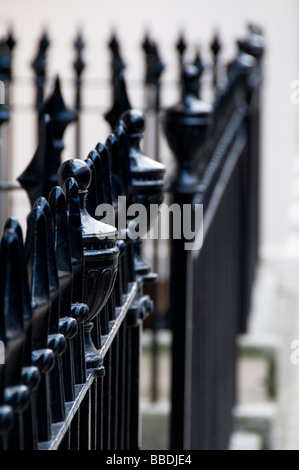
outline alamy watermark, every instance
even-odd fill
[[[165,203],[159,204],[150,204],[149,209],[142,204],[136,203],[132,204],[127,207],[127,201],[125,196],[118,196],[118,206],[117,217],[113,206],[109,204],[101,204],[96,207],[95,215],[104,223],[117,228],[120,239],[130,238],[134,240],[139,239],[143,240],[150,239],[184,239],[184,246],[185,250],[198,250],[202,247],[203,239],[203,204],[184,204],[181,206],[175,203],[168,205]],[[101,234],[97,236],[101,239]],[[147,231],[148,227],[152,229]]]
[[[5,364],[5,347],[3,341],[0,340],[0,365],[3,364]]]
[[[290,99],[292,104],[298,104],[299,102],[299,80],[293,80],[290,85],[290,87],[293,91],[291,92]]]
[[[0,105],[3,104],[5,104],[5,87],[4,82],[0,80]]]

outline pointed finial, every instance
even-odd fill
[[[81,101],[81,91],[82,81],[81,76],[86,64],[85,63],[82,56],[82,52],[85,46],[81,33],[79,33],[74,43],[74,45],[76,52],[76,59],[74,63],[74,67],[76,74],[76,92],[75,109],[80,112],[82,104]]]
[[[107,112],[104,115],[105,120],[110,124],[112,132],[117,123],[121,114],[125,111],[131,108],[127,92],[125,80],[124,75],[124,70],[125,66],[120,55],[119,44],[117,39],[115,33],[114,33],[108,45],[111,51],[113,56],[112,61],[112,75],[111,79],[112,91],[113,99],[112,108]]]
[[[151,45],[150,36],[148,31],[146,31],[143,42],[142,43],[142,48],[145,52],[146,54],[150,53]]]
[[[201,76],[201,75],[205,69],[201,56],[200,50],[199,46],[196,51],[195,58],[193,62],[194,65],[198,68],[199,72],[199,76]]]
[[[76,89],[75,100],[75,108],[77,112],[76,138],[76,154],[79,155],[81,154],[81,127],[80,112],[82,108],[81,89],[82,91],[82,74],[86,64],[83,59],[82,52],[85,46],[85,44],[83,40],[81,31],[79,31],[76,39],[74,45],[76,52],[76,56],[74,64],[73,64],[76,75],[75,84]]]
[[[184,65],[182,77],[183,79],[183,91],[181,100],[178,104],[167,109],[166,110],[163,117],[163,129],[170,148],[177,159],[178,163],[177,172],[172,184],[173,188],[180,188],[184,186],[188,187],[188,191],[196,191],[199,184],[198,169],[198,159],[209,128],[213,122],[213,107],[198,99],[199,75],[199,70],[194,64]]]
[[[118,140],[119,144],[119,165],[121,178],[122,190],[122,194],[128,196],[130,192],[131,184],[131,177],[129,161],[128,154],[129,149],[128,142],[128,137],[125,128],[124,121],[120,120],[117,125],[115,129],[115,134]]]
[[[74,45],[76,52],[76,59],[74,63],[74,68],[76,72],[77,78],[80,78],[86,64],[85,63],[82,56],[82,52],[85,46],[81,33],[79,33],[74,43]]]
[[[45,197],[40,197],[35,201],[34,208],[39,207],[43,212],[45,216],[46,221],[47,243],[45,247],[47,251],[48,261],[48,267],[49,285],[51,304],[51,309],[49,325],[49,333],[58,333],[59,317],[59,286],[57,268],[56,257],[54,247],[54,242],[53,233],[51,212],[50,207],[48,202]]]
[[[100,157],[101,163],[102,185],[103,189],[103,193],[104,203],[112,205],[112,191],[111,184],[110,161],[110,156],[107,149],[107,146],[101,143],[98,143],[95,148],[98,153]]]
[[[44,87],[45,80],[46,76],[46,68],[47,62],[46,53],[50,43],[46,32],[44,32],[40,40],[38,45],[38,49],[35,57],[31,65],[35,73],[36,77],[36,88],[37,86],[36,95],[36,108],[38,111],[43,101]]]
[[[261,27],[258,24],[254,23],[249,23],[248,25],[248,29],[250,33],[259,35],[263,36],[263,31]]]
[[[84,258],[83,249],[80,211],[79,188],[74,178],[69,178],[65,183],[65,191],[67,210],[68,212],[70,248],[73,277],[72,300],[73,303],[82,302],[83,294],[83,269],[84,265],[83,256]]]
[[[0,128],[3,123],[9,121],[10,115],[9,110],[7,104],[8,93],[7,92],[7,87],[8,87],[11,74],[11,56],[9,48],[4,40],[0,40]]]
[[[49,195],[49,205],[51,209],[53,230],[54,234],[54,248],[56,253],[57,263],[58,277],[61,291],[60,296],[60,317],[65,317],[70,316],[72,295],[72,272],[70,246],[68,224],[66,206],[66,199],[62,188],[57,185],[52,188],[52,189]]]
[[[57,183],[57,172],[60,165],[60,160],[59,155],[53,143],[52,123],[49,115],[43,115],[40,120],[39,137],[39,141],[37,149],[31,161],[26,169],[18,179],[21,185],[27,192],[33,208],[36,198],[43,196],[47,199],[50,191]]]
[[[44,213],[40,207],[35,207],[30,213],[27,220],[27,229],[25,247],[32,312],[32,352],[31,356],[33,365],[37,366],[41,374],[47,374],[55,367],[55,359],[54,352],[48,347],[49,321],[51,301],[50,300],[48,270],[48,260],[46,247],[47,242],[46,219]],[[37,420],[38,438],[39,441],[51,440],[51,424],[50,391],[49,382],[46,381],[45,387],[38,388],[36,397],[39,408]]]
[[[214,89],[218,88],[218,80],[219,82],[218,73],[218,68],[219,54],[221,49],[221,45],[218,32],[215,32],[214,37],[211,43],[210,48],[212,52],[213,56],[213,78],[212,80]]]
[[[1,239],[0,250],[0,338],[5,346],[5,352],[7,359],[5,366],[4,381],[5,385],[16,385],[20,383],[21,369],[24,364],[25,341],[24,328],[24,315],[26,307],[24,304],[25,299],[22,295],[27,279],[23,277],[22,262],[24,259],[24,248],[22,242],[14,229],[6,228]],[[8,360],[13,357],[13,361]],[[18,291],[18,295],[14,294]]]
[[[186,104],[189,104],[190,98],[194,98],[198,99],[199,97],[200,70],[197,66],[193,64],[194,65],[185,65],[182,76],[183,84],[183,91],[182,96]]]
[[[143,195],[146,199],[151,194],[150,199],[152,203],[157,195],[157,200],[160,198],[164,190],[164,185],[163,176],[165,172],[165,166],[162,164],[145,155],[140,146],[141,141],[143,138],[146,125],[145,117],[144,113],[136,109],[131,109],[122,114],[121,118],[127,138],[128,152],[127,158],[129,159],[130,165],[130,170],[132,178],[132,188],[133,196],[137,200],[141,200]],[[144,195],[141,193],[144,189]],[[154,194],[155,190],[158,193]]]
[[[49,331],[50,299],[48,269],[48,257],[45,248],[47,244],[47,238],[46,219],[44,213],[40,207],[34,207],[30,213],[27,220],[27,229],[25,246],[27,262],[29,285],[31,296],[32,318],[32,349],[37,350],[46,348]]]
[[[182,77],[183,65],[185,52],[187,47],[184,36],[183,32],[181,32],[179,36],[178,40],[176,44],[176,49],[178,53],[179,63],[179,81],[181,82]]]
[[[213,54],[213,55],[217,57],[221,49],[221,44],[219,38],[219,34],[217,31],[214,35],[213,39],[211,43],[210,48]]]
[[[12,31],[12,30],[10,27],[6,40],[6,44],[9,50],[10,56],[9,74],[9,78],[10,82],[13,80],[12,65],[13,51],[15,47],[16,43],[16,41],[14,38]],[[7,89],[7,103],[9,99],[9,94]]]
[[[122,72],[125,68],[125,64],[121,56],[119,42],[117,38],[116,32],[112,32],[111,38],[108,43],[108,46],[112,54],[112,59],[111,64],[113,76],[116,74],[117,75]]]
[[[187,47],[185,39],[183,33],[181,32],[179,36],[178,40],[176,44],[176,48],[179,54],[181,61],[182,59],[184,54]]]
[[[9,31],[7,36],[6,43],[11,53],[13,53],[12,52],[16,45],[16,41],[13,34],[12,29],[13,28],[9,28]]]
[[[101,204],[105,202],[104,197],[104,184],[105,184],[102,173],[102,164],[100,155],[98,151],[97,150],[93,150],[89,152],[88,156],[88,160],[91,160],[94,166],[95,174],[95,178],[96,198],[97,204]]]

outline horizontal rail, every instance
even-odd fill
[[[21,185],[17,182],[10,182],[0,181],[0,191],[14,190],[17,189],[23,189]]]
[[[237,111],[228,126],[228,133],[220,142],[216,150],[213,160],[211,161],[214,171],[219,169],[220,163],[222,161],[223,165],[222,171],[217,181],[212,181],[214,175],[212,171],[209,176],[209,180],[203,193],[198,193],[195,197],[194,203],[200,204],[205,193],[209,185],[216,184],[215,190],[212,190],[210,200],[204,204],[203,239],[203,243],[208,233],[210,226],[214,219],[217,208],[221,201],[229,180],[246,144],[246,136],[241,134],[235,138],[235,136],[245,115],[244,110],[243,112]],[[193,259],[198,257],[201,248],[190,251]],[[228,149],[232,142],[234,143],[229,153],[228,154]],[[195,246],[201,246],[195,239]],[[217,159],[217,164],[213,161]],[[199,236],[200,232],[196,235]]]
[[[245,136],[239,136],[234,144],[234,145],[225,164],[220,178],[218,181],[217,187],[214,192],[206,210],[204,214],[204,240],[207,235],[210,227],[215,217],[217,209],[223,198],[223,194],[227,187],[228,183],[239,160],[243,150],[245,147],[247,142]],[[191,253],[193,259],[199,255],[200,250],[192,250]]]

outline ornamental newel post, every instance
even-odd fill
[[[173,192],[185,192],[191,194],[196,192],[199,181],[197,163],[198,157],[206,137],[207,132],[213,121],[213,109],[211,105],[203,102],[199,98],[199,80],[201,73],[197,66],[193,65],[188,65],[184,67],[182,76],[183,80],[182,97],[181,102],[175,106],[165,110],[162,120],[164,131],[169,145],[177,160],[178,166],[175,178],[172,185]]]
[[[256,58],[258,62],[261,61],[264,54],[265,42],[263,34],[261,30],[258,26],[252,24],[248,27],[249,32],[248,36],[244,38],[237,41],[238,46],[241,51],[251,55]]]
[[[123,113],[120,118],[120,122],[123,126],[124,132],[126,133],[131,185],[131,190],[127,202],[129,205],[134,204],[139,204],[146,208],[146,220],[140,219],[136,230],[138,236],[134,241],[134,250],[135,254],[134,261],[136,274],[143,275],[149,275],[150,269],[141,256],[142,238],[151,228],[151,223],[154,223],[150,216],[150,206],[153,204],[159,205],[163,202],[165,189],[165,182],[164,178],[165,170],[165,165],[162,164],[145,155],[140,147],[140,142],[144,135],[145,127],[145,116],[140,110],[132,109]],[[130,232],[130,216],[128,219],[129,224],[128,227]]]
[[[99,344],[93,344],[91,337],[91,330],[94,326],[94,322],[111,295],[112,289],[114,285],[117,273],[119,250],[117,246],[118,233],[116,228],[95,219],[86,211],[86,197],[88,193],[88,188],[91,182],[91,171],[87,163],[78,159],[74,159],[64,162],[60,167],[58,173],[58,180],[61,187],[64,188],[66,182],[70,177],[74,178],[77,183],[79,188],[80,210],[84,255],[84,275],[83,302],[87,304],[91,313],[84,326],[85,330],[86,354],[86,364],[87,368],[100,367],[102,360],[98,350],[101,345],[99,340]]]
[[[164,198],[165,184],[164,175],[166,170],[164,165],[145,155],[140,147],[140,143],[144,135],[145,127],[145,116],[140,110],[132,109],[123,113],[120,118],[124,128],[127,137],[129,164],[131,179],[131,191],[130,204],[138,203],[142,204],[149,210],[151,204],[161,204]],[[151,227],[147,226],[148,231]]]

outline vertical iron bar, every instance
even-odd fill
[[[118,437],[118,450],[125,450],[125,439],[126,433],[125,426],[126,400],[126,331],[125,320],[120,328],[119,335],[119,385],[118,389],[119,395],[118,402],[119,400],[118,423],[118,430],[119,428]]]
[[[102,375],[98,380],[97,406],[97,437],[96,446],[97,450],[103,450],[103,441],[104,429],[103,414],[104,416],[103,407],[104,382],[105,378],[104,376],[105,372],[104,367],[103,368]]]
[[[104,393],[103,412],[103,446],[104,450],[111,450],[111,372],[112,374],[111,367],[111,349],[110,347],[105,356],[104,362],[105,372],[104,388],[103,395]]]
[[[91,392],[91,400],[90,404],[91,410],[91,417],[90,430],[91,434],[90,441],[90,450],[96,450],[97,448],[97,433],[98,427],[97,422],[98,412],[97,408],[98,404],[98,379],[99,378],[95,377],[92,384],[90,388]]]
[[[78,410],[75,414],[72,420],[70,430],[70,450],[79,450],[80,446],[79,447],[80,438],[79,440],[80,420],[80,410]]]
[[[119,431],[118,426],[118,419],[119,405],[118,398],[119,376],[119,363],[118,359],[119,353],[119,343],[118,334],[117,334],[111,346],[111,382],[111,450],[117,450],[118,446],[118,435]]]
[[[131,337],[131,328],[126,325],[126,373],[125,402],[126,402],[125,409],[126,410],[125,417],[125,450],[130,450],[130,441],[131,435],[130,437],[131,430],[130,425],[131,403],[131,369],[130,365],[132,360]]]
[[[140,434],[139,436],[140,428],[140,416],[139,407],[140,385],[139,381],[140,369],[139,370],[140,364],[140,341],[141,325],[139,324],[131,328],[131,343],[130,347],[131,351],[131,374],[130,401],[131,401],[130,408],[130,431],[129,450],[138,450],[140,447]]]

